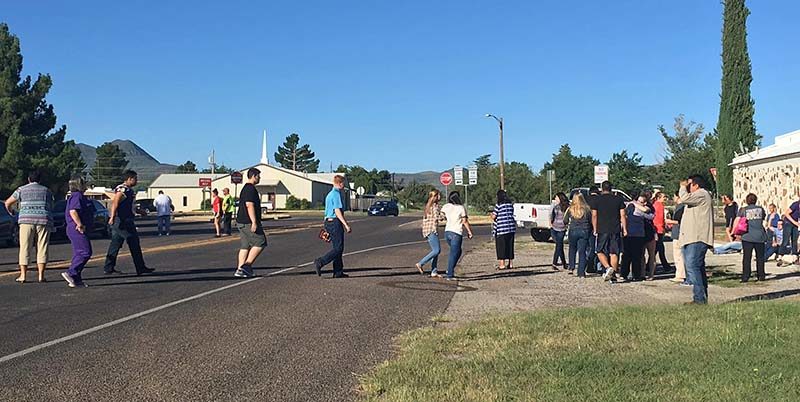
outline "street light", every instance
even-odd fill
[[[500,175],[500,189],[504,191],[504,157],[503,134],[503,117],[498,118],[492,114],[486,114],[485,117],[489,118],[489,117],[493,118],[498,122],[499,126],[499,153]]]

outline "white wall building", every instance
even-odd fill
[[[744,205],[744,199],[749,192],[758,195],[759,205],[766,207],[771,203],[775,204],[781,213],[800,196],[800,129],[777,137],[774,144],[734,158],[730,165],[733,169],[733,178],[734,198],[740,205]]]
[[[338,173],[306,173],[294,171],[270,164],[266,155],[266,133],[262,145],[262,154],[261,161],[256,165],[239,170],[243,176],[243,183],[237,186],[231,183],[230,174],[162,174],[148,187],[147,196],[153,199],[161,190],[172,199],[176,212],[184,212],[200,209],[202,201],[210,198],[210,189],[217,189],[221,196],[223,188],[229,188],[236,198],[247,178],[247,171],[251,168],[257,168],[261,173],[261,180],[257,188],[262,198],[262,208],[273,209],[284,209],[289,196],[293,196],[299,200],[306,199],[314,206],[324,205],[325,197],[333,185],[333,177]],[[211,188],[200,188],[199,183],[201,178],[212,180]]]

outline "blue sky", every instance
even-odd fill
[[[22,41],[26,74],[50,73],[55,85],[48,99],[55,106],[60,122],[68,125],[68,138],[95,145],[117,138],[132,139],[162,162],[178,164],[190,159],[201,165],[214,147],[218,161],[237,168],[258,162],[262,129],[269,130],[270,157],[284,137],[294,131],[317,152],[323,171],[342,163],[406,172],[445,169],[489,152],[497,157],[497,125],[483,114],[492,113],[505,117],[506,160],[524,161],[538,170],[564,142],[576,152],[607,160],[615,151],[639,152],[649,164],[662,155],[662,142],[655,127],[670,124],[680,112],[711,129],[716,125],[719,100],[722,5],[716,0],[524,1],[317,1],[223,2],[91,1],[69,2],[51,0],[37,3],[4,2],[0,17]],[[775,136],[800,128],[797,111],[800,88],[800,51],[797,44],[796,18],[800,13],[800,1],[748,1],[751,12],[748,27],[757,128],[769,145]]]

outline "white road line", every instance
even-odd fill
[[[181,304],[198,299],[229,289],[256,281],[266,277],[273,276],[300,268],[308,266],[313,264],[313,262],[306,263],[283,269],[257,277],[203,292],[199,294],[175,301],[134,314],[103,324],[63,337],[46,342],[11,354],[0,357],[0,364],[46,348],[97,332],[104,329],[114,326]],[[361,254],[373,251],[422,243],[426,241],[413,241],[375,247],[343,254],[345,256]]]
[[[401,224],[398,225],[398,227],[403,227],[412,224],[416,224],[421,222],[423,220],[418,220],[420,219],[416,220],[415,220]]]

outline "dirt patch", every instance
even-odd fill
[[[490,242],[474,249],[464,257],[458,268],[459,284],[476,289],[472,291],[456,293],[444,315],[446,319],[439,325],[457,325],[462,322],[499,314],[552,308],[668,304],[679,304],[691,300],[691,287],[679,285],[670,281],[671,274],[659,275],[655,281],[611,284],[602,280],[599,275],[591,275],[586,278],[578,278],[562,270],[554,271],[550,265],[554,247],[553,243],[537,243],[521,234],[517,236],[515,269],[498,271],[496,267],[494,244]],[[706,259],[707,265],[726,277],[716,285],[712,279],[709,289],[709,303],[720,303],[742,300],[771,299],[800,296],[800,273],[797,266],[779,267],[772,261],[767,263],[766,270],[769,275],[767,281],[739,284],[737,276],[741,273],[741,254],[715,255],[709,253]],[[667,255],[671,257],[671,245],[667,242]]]

